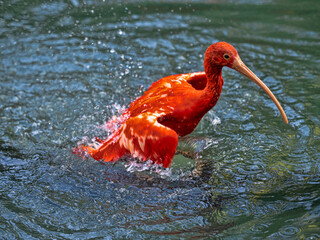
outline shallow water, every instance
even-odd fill
[[[132,239],[222,238],[227,239],[320,239],[320,181],[319,177],[320,159],[320,87],[319,68],[320,62],[319,1],[251,1],[194,1],[189,4],[172,1],[153,3],[130,1],[126,3],[76,0],[62,1],[0,1],[0,118],[0,236],[4,239]],[[176,155],[170,170],[165,171],[145,164],[125,163],[103,165],[91,159],[82,159],[71,154],[71,149],[81,141],[90,141],[91,137],[107,135],[99,127],[134,99],[142,94],[153,81],[171,74],[201,71],[204,51],[215,41],[227,41],[237,48],[242,59],[271,89],[283,106],[289,118],[289,125],[285,125],[272,101],[258,87],[233,70],[225,69],[223,75],[225,82],[221,98],[215,108],[207,114],[193,133],[181,141],[180,148],[191,153],[197,152],[197,160]],[[199,177],[190,174],[196,167],[200,170]]]

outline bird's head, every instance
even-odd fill
[[[205,58],[210,65],[213,66],[220,67],[227,66],[232,68],[232,66],[234,62],[238,56],[238,54],[235,48],[231,45],[225,42],[218,42],[213,44],[206,50],[205,54]]]
[[[225,42],[218,42],[213,44],[206,50],[205,55],[205,63],[204,61],[206,73],[210,72],[209,69],[220,69],[225,66],[233,69],[237,71],[245,76],[255,83],[266,92],[278,108],[285,123],[289,123],[287,117],[283,109],[280,104],[276,98],[270,90],[241,60],[235,48],[231,45]]]

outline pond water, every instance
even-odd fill
[[[27,1],[0,1],[0,239],[181,239],[201,238],[246,239],[320,239],[320,80],[319,75],[320,57],[320,5],[318,0],[296,1],[275,0],[193,1],[187,3],[176,1],[145,2],[141,1],[89,1],[85,0]],[[170,169],[166,170],[145,164],[134,163],[133,158],[117,164],[102,164],[92,159],[83,159],[73,155],[70,150],[82,141],[90,142],[93,137],[107,135],[99,127],[145,91],[151,83],[166,75],[202,71],[204,53],[207,47],[217,41],[227,41],[236,47],[242,59],[272,90],[288,115],[289,125],[284,124],[275,106],[265,93],[250,81],[231,69],[223,69],[224,87],[218,104],[205,116],[192,134],[182,139],[179,148],[189,153],[196,153],[196,159],[176,155]]]

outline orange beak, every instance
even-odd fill
[[[242,61],[239,56],[237,57],[236,57],[233,63],[232,68],[234,69],[248,78],[255,83],[266,92],[275,104],[280,112],[284,122],[288,124],[288,120],[286,115],[283,109],[280,104],[276,98],[267,86],[250,70]]]

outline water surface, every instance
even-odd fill
[[[158,3],[135,1],[125,3],[105,1],[2,1],[0,11],[0,234],[4,239],[187,239],[193,238],[256,239],[316,239],[320,237],[320,183],[319,178],[320,140],[319,15],[320,6],[318,0],[298,1],[193,1],[187,4],[176,1],[162,1]],[[81,141],[89,141],[95,136],[105,137],[107,133],[98,128],[145,91],[152,82],[171,74],[201,71],[204,54],[207,47],[217,41],[227,41],[237,48],[242,59],[272,90],[288,115],[289,125],[284,124],[276,108],[268,96],[250,81],[229,68],[223,71],[224,87],[219,103],[207,114],[193,133],[181,141],[180,148],[188,152],[197,153],[197,159],[176,156],[170,169],[166,171],[145,165],[136,167],[133,163],[107,164],[103,165],[91,159],[82,159],[71,154],[71,149]],[[196,167],[200,170],[199,177],[191,174]]]

